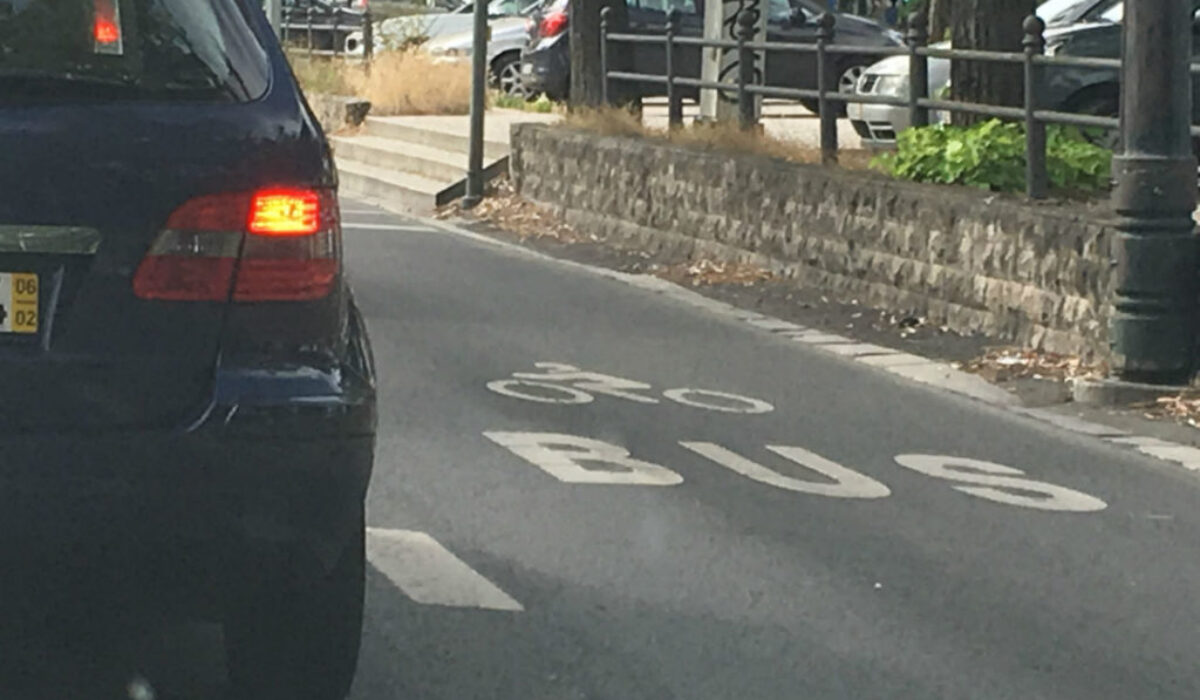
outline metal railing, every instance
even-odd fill
[[[280,38],[283,45],[311,56],[323,56],[360,59],[368,62],[372,60],[375,50],[373,19],[369,9],[363,12],[361,24],[340,22],[341,13],[334,11],[331,17],[321,17],[311,6],[303,9],[299,8],[285,9],[280,30]],[[349,37],[360,30],[362,34],[362,51],[354,50],[347,46]],[[328,44],[329,48],[325,48],[325,36],[329,39]]]
[[[1049,189],[1046,128],[1048,124],[1119,130],[1118,118],[1071,113],[1047,109],[1045,68],[1052,66],[1121,70],[1121,59],[1049,55],[1045,53],[1044,22],[1034,15],[1024,21],[1023,53],[937,48],[929,46],[925,20],[919,13],[910,17],[905,47],[870,47],[833,44],[835,16],[826,12],[818,18],[816,43],[753,41],[757,17],[750,10],[739,13],[734,32],[736,40],[680,37],[679,10],[669,11],[663,35],[616,33],[610,31],[611,9],[606,7],[601,14],[601,59],[603,75],[603,101],[610,104],[610,81],[666,84],[669,127],[675,128],[683,124],[681,87],[718,90],[722,93],[735,92],[740,126],[749,129],[757,126],[756,96],[818,102],[821,162],[836,163],[838,151],[837,103],[880,104],[907,107],[911,126],[929,126],[931,111],[968,113],[1024,122],[1026,130],[1026,190],[1030,198],[1046,198]],[[1009,107],[930,98],[927,66],[930,58],[1016,64],[1024,67],[1024,95],[1021,107]],[[834,71],[839,55],[882,57],[908,55],[909,93],[907,97],[839,92]],[[816,53],[817,89],[787,88],[762,84],[757,78],[759,71],[754,52]],[[678,75],[676,52],[680,46],[737,50],[736,83],[708,81]],[[665,75],[609,70],[609,44],[659,44],[666,50]],[[1192,72],[1200,75],[1200,66],[1193,64]],[[1200,135],[1200,128],[1193,127],[1193,135]]]

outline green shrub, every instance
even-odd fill
[[[491,105],[496,108],[511,109],[540,113],[551,113],[554,109],[554,103],[543,94],[536,99],[531,101],[519,95],[510,95],[499,92],[494,92],[491,97]]]
[[[1019,192],[1025,190],[1025,132],[1023,124],[992,120],[967,127],[941,125],[904,130],[898,137],[896,152],[882,155],[873,160],[873,166],[898,178],[924,182],[967,185],[1001,192]],[[1089,143],[1076,128],[1053,125],[1047,128],[1047,170],[1052,189],[1087,192],[1105,189],[1110,182],[1111,154],[1108,150]]]

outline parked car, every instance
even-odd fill
[[[309,47],[309,25],[312,24],[312,49],[319,51],[334,51],[353,55],[362,53],[361,39],[365,18],[366,0],[283,0],[283,39],[285,44],[305,48]]]
[[[1049,24],[1045,35],[1048,54],[1116,58],[1121,56],[1121,24],[1124,6],[1122,0],[1051,0],[1038,7],[1038,12]],[[1118,113],[1120,92],[1119,77],[1114,70],[1059,67],[1049,66],[1046,73],[1047,81],[1046,101],[1049,109],[1101,116],[1115,117]],[[910,126],[907,107],[853,104],[848,108],[852,124],[867,146],[891,147],[898,133]],[[909,93],[908,58],[903,56],[887,58],[871,66],[860,80],[856,90],[862,94],[906,97]],[[928,63],[930,93],[936,95],[944,91],[950,80],[950,60],[930,59]],[[1089,132],[1089,136],[1103,145],[1114,147],[1117,139],[1116,132]],[[1200,9],[1200,2],[1193,2],[1193,9]],[[949,47],[949,42],[938,46]]]
[[[398,48],[472,30],[474,2],[467,2],[448,12],[410,15],[392,18],[379,23],[374,28],[379,47],[384,50]],[[491,0],[488,5],[489,21],[498,19],[524,15],[541,5],[544,0]]]
[[[569,84],[569,53],[567,35],[567,0],[560,0],[549,7],[537,23],[522,59],[522,78],[529,89],[545,93],[555,100],[565,98]],[[668,8],[678,8],[681,13],[681,36],[703,36],[704,0],[685,0],[673,3],[668,0],[627,0],[628,32],[636,34],[661,35],[664,29]],[[817,31],[816,19],[826,10],[813,0],[770,0],[767,21],[767,41],[815,44]],[[766,83],[773,86],[812,89],[817,87],[816,53],[768,52],[766,60]],[[841,45],[871,47],[903,45],[903,37],[897,32],[868,19],[848,14],[835,13],[835,43]],[[635,72],[661,75],[665,73],[665,49],[660,43],[621,46],[626,62],[625,67]],[[839,89],[851,92],[863,70],[875,61],[870,55],[840,54],[836,69]],[[681,77],[700,78],[701,50],[693,46],[680,46],[676,64]],[[627,87],[643,96],[662,95],[666,87],[655,83]],[[804,103],[811,109],[816,108],[815,99]]]
[[[521,96],[528,96],[521,80],[520,69],[520,58],[523,47],[528,43],[529,31],[526,20],[522,17],[499,18],[490,23],[490,39],[487,45],[487,61],[493,85],[506,94]],[[467,31],[456,34],[448,35],[430,41],[424,47],[430,54],[448,60],[469,60],[473,51],[473,32]],[[529,10],[536,8],[540,2],[529,6]]]
[[[376,414],[374,373],[366,329],[344,275],[336,174],[329,147],[256,0],[24,0],[0,14],[0,327],[0,549],[7,564],[0,607],[9,632],[25,618],[37,627],[49,610],[80,621],[101,614],[174,615],[223,623],[230,679],[238,697],[341,700],[350,688],[359,647],[364,585],[364,499],[373,463]]]

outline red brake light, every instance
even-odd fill
[[[97,42],[103,44],[111,44],[117,42],[120,37],[119,30],[115,23],[110,19],[97,17],[94,27],[94,37]]]
[[[320,299],[330,294],[340,270],[340,228],[336,200],[332,192],[306,189],[271,189],[257,192],[211,195],[192,199],[176,209],[141,263],[133,280],[134,293],[140,298],[169,301],[296,301]]]
[[[94,9],[92,30],[95,53],[119,55],[123,52],[118,0],[94,0]]]
[[[256,193],[252,201],[249,221],[247,229],[250,233],[271,236],[297,236],[310,235],[317,232],[320,226],[319,211],[319,194],[311,190],[280,189]]]
[[[557,12],[547,15],[543,18],[540,24],[538,34],[542,37],[553,37],[559,35],[566,29],[568,18],[566,12]]]

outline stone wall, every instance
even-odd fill
[[[1115,236],[1102,210],[1032,203],[970,189],[899,182],[880,175],[679,147],[659,141],[627,137],[606,137],[565,128],[526,124],[514,126],[510,168],[517,190],[526,197],[561,210],[569,222],[589,232],[655,249],[760,263],[804,285],[817,286],[842,299],[855,299],[874,307],[912,312],[963,333],[982,333],[1038,349],[1095,356],[1107,354],[1107,326],[1114,275],[1110,245]]]

